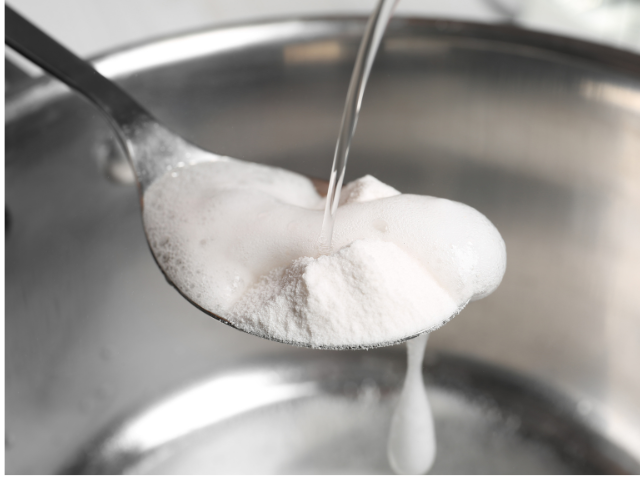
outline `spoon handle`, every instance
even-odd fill
[[[55,77],[85,96],[101,110],[115,129],[130,157],[129,141],[131,133],[137,126],[155,121],[150,114],[118,86],[98,73],[89,63],[79,58],[5,4],[5,43]]]

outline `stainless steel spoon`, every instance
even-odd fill
[[[100,109],[116,132],[135,174],[141,202],[145,191],[152,183],[180,162],[188,163],[210,162],[228,158],[203,150],[170,131],[119,87],[96,71],[92,66],[69,51],[9,7],[5,5],[5,42],[11,47],[64,83],[84,96]],[[336,168],[340,169],[339,178],[334,180],[333,196],[339,193],[339,186],[335,188],[335,180],[341,182],[351,137],[353,133],[366,82],[373,58],[370,50],[376,51],[392,10],[388,5],[395,0],[380,0],[369,20],[361,44],[353,74],[348,96],[351,100],[345,108],[342,130],[348,133],[343,133],[337,149],[342,157],[338,165],[334,165],[332,177],[336,175]],[[428,329],[404,338],[373,345],[346,345],[329,347],[321,345],[293,343],[298,346],[325,349],[366,349],[400,343],[433,329]],[[240,330],[237,326],[213,312],[207,311],[177,288],[163,270],[168,282],[175,288],[191,303],[202,311],[224,323]],[[326,189],[326,183],[315,181],[317,190]],[[265,338],[283,343],[292,343],[283,339],[263,336]],[[333,210],[333,200],[329,211]]]
[[[116,132],[135,174],[141,198],[148,187],[178,161],[217,161],[221,156],[205,151],[186,141],[163,126],[148,112],[118,86],[100,74],[89,64],[72,53],[9,7],[5,5],[5,43],[64,83],[84,96],[100,109]]]

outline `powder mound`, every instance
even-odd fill
[[[307,343],[320,346],[333,347],[344,345],[347,338],[349,344],[368,346],[391,342],[421,331],[437,328],[459,311],[459,306],[426,269],[395,244],[380,240],[357,240],[329,256],[297,258],[288,267],[273,269],[246,292],[229,313],[228,319],[242,329],[294,343]]]
[[[370,175],[365,176],[351,182],[344,187],[341,192],[339,206],[351,203],[358,203],[370,201],[393,196],[400,195],[401,192]]]
[[[404,194],[368,175],[344,186],[334,226],[332,255],[318,257],[318,238],[323,219],[323,201],[308,178],[277,168],[228,159],[175,168],[153,183],[144,194],[143,219],[149,244],[159,265],[178,290],[205,310],[225,318],[241,329],[283,341],[317,347],[370,346],[389,343],[440,326],[468,303],[488,295],[500,285],[506,266],[506,248],[498,231],[486,217],[471,207],[457,202],[428,196]]]

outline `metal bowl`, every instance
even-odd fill
[[[640,473],[640,301],[640,56],[587,43],[505,27],[432,20],[398,19],[392,21],[371,74],[347,174],[352,179],[369,172],[403,192],[440,196],[468,203],[488,216],[505,238],[509,262],[502,286],[488,298],[468,306],[454,321],[432,335],[424,368],[435,415],[438,455],[433,473]],[[358,352],[313,351],[261,340],[215,322],[188,304],[164,280],[147,249],[131,174],[106,123],[94,108],[53,80],[40,79],[10,94],[6,105],[6,464],[8,473],[234,472],[239,473],[390,473],[385,458],[385,436],[405,365],[401,346]],[[208,30],[138,46],[102,57],[95,63],[176,132],[219,154],[285,167],[313,177],[327,177],[351,69],[364,20],[356,17],[280,20]]]

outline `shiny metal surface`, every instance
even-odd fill
[[[583,43],[508,28],[425,20],[393,20],[372,71],[346,180],[369,172],[402,191],[442,196],[466,202],[486,214],[503,234],[510,258],[503,284],[493,295],[466,308],[456,320],[430,336],[430,355],[460,355],[504,369],[534,385],[544,385],[570,405],[555,418],[569,418],[568,410],[578,414],[582,426],[637,460],[613,462],[618,469],[640,459],[640,385],[636,367],[640,362],[640,248],[640,62],[638,56]],[[315,352],[251,337],[219,324],[192,307],[166,283],[149,254],[142,229],[135,188],[129,183],[110,128],[92,107],[53,81],[42,81],[9,97],[6,110],[6,203],[10,221],[6,235],[6,461],[8,473],[55,473],[76,465],[88,450],[163,399],[205,379],[231,374],[241,367],[270,369],[279,360],[314,383],[311,363],[332,365],[334,373],[363,360],[377,365],[404,353],[397,347],[361,352]],[[197,33],[119,52],[97,62],[98,69],[114,76],[151,113],[182,136],[225,155],[282,166],[313,177],[322,177],[332,154],[346,87],[364,21],[349,18],[279,21]],[[323,407],[304,409],[300,418],[312,423]],[[311,459],[298,458],[298,471],[313,471]],[[256,421],[256,428],[270,428],[267,415]],[[475,453],[468,445],[460,450],[467,461]],[[264,391],[258,382],[249,394],[260,397]],[[497,466],[505,455],[493,452],[491,462]],[[459,375],[461,384],[472,383],[472,375]],[[523,396],[506,403],[516,409]],[[396,371],[388,385],[401,381]],[[231,388],[228,399],[240,398]]]
[[[140,105],[119,87],[96,71],[91,64],[79,58],[5,4],[6,29],[5,42],[15,50],[58,79],[84,96],[104,114],[107,121],[111,124],[135,174],[141,195],[158,178],[171,169],[176,168],[179,162],[188,163],[219,160],[220,156],[205,151],[175,135],[160,124]]]
[[[260,365],[246,366],[206,380],[160,401],[129,419],[115,431],[91,444],[66,473],[99,474],[130,473],[221,474],[393,474],[387,459],[387,440],[393,408],[397,401],[405,364],[400,355],[381,355],[366,354],[337,360],[297,355]],[[637,471],[640,465],[585,425],[573,406],[544,388],[504,371],[456,357],[430,356],[427,369],[428,389],[438,433],[438,455],[431,474],[617,474]]]

